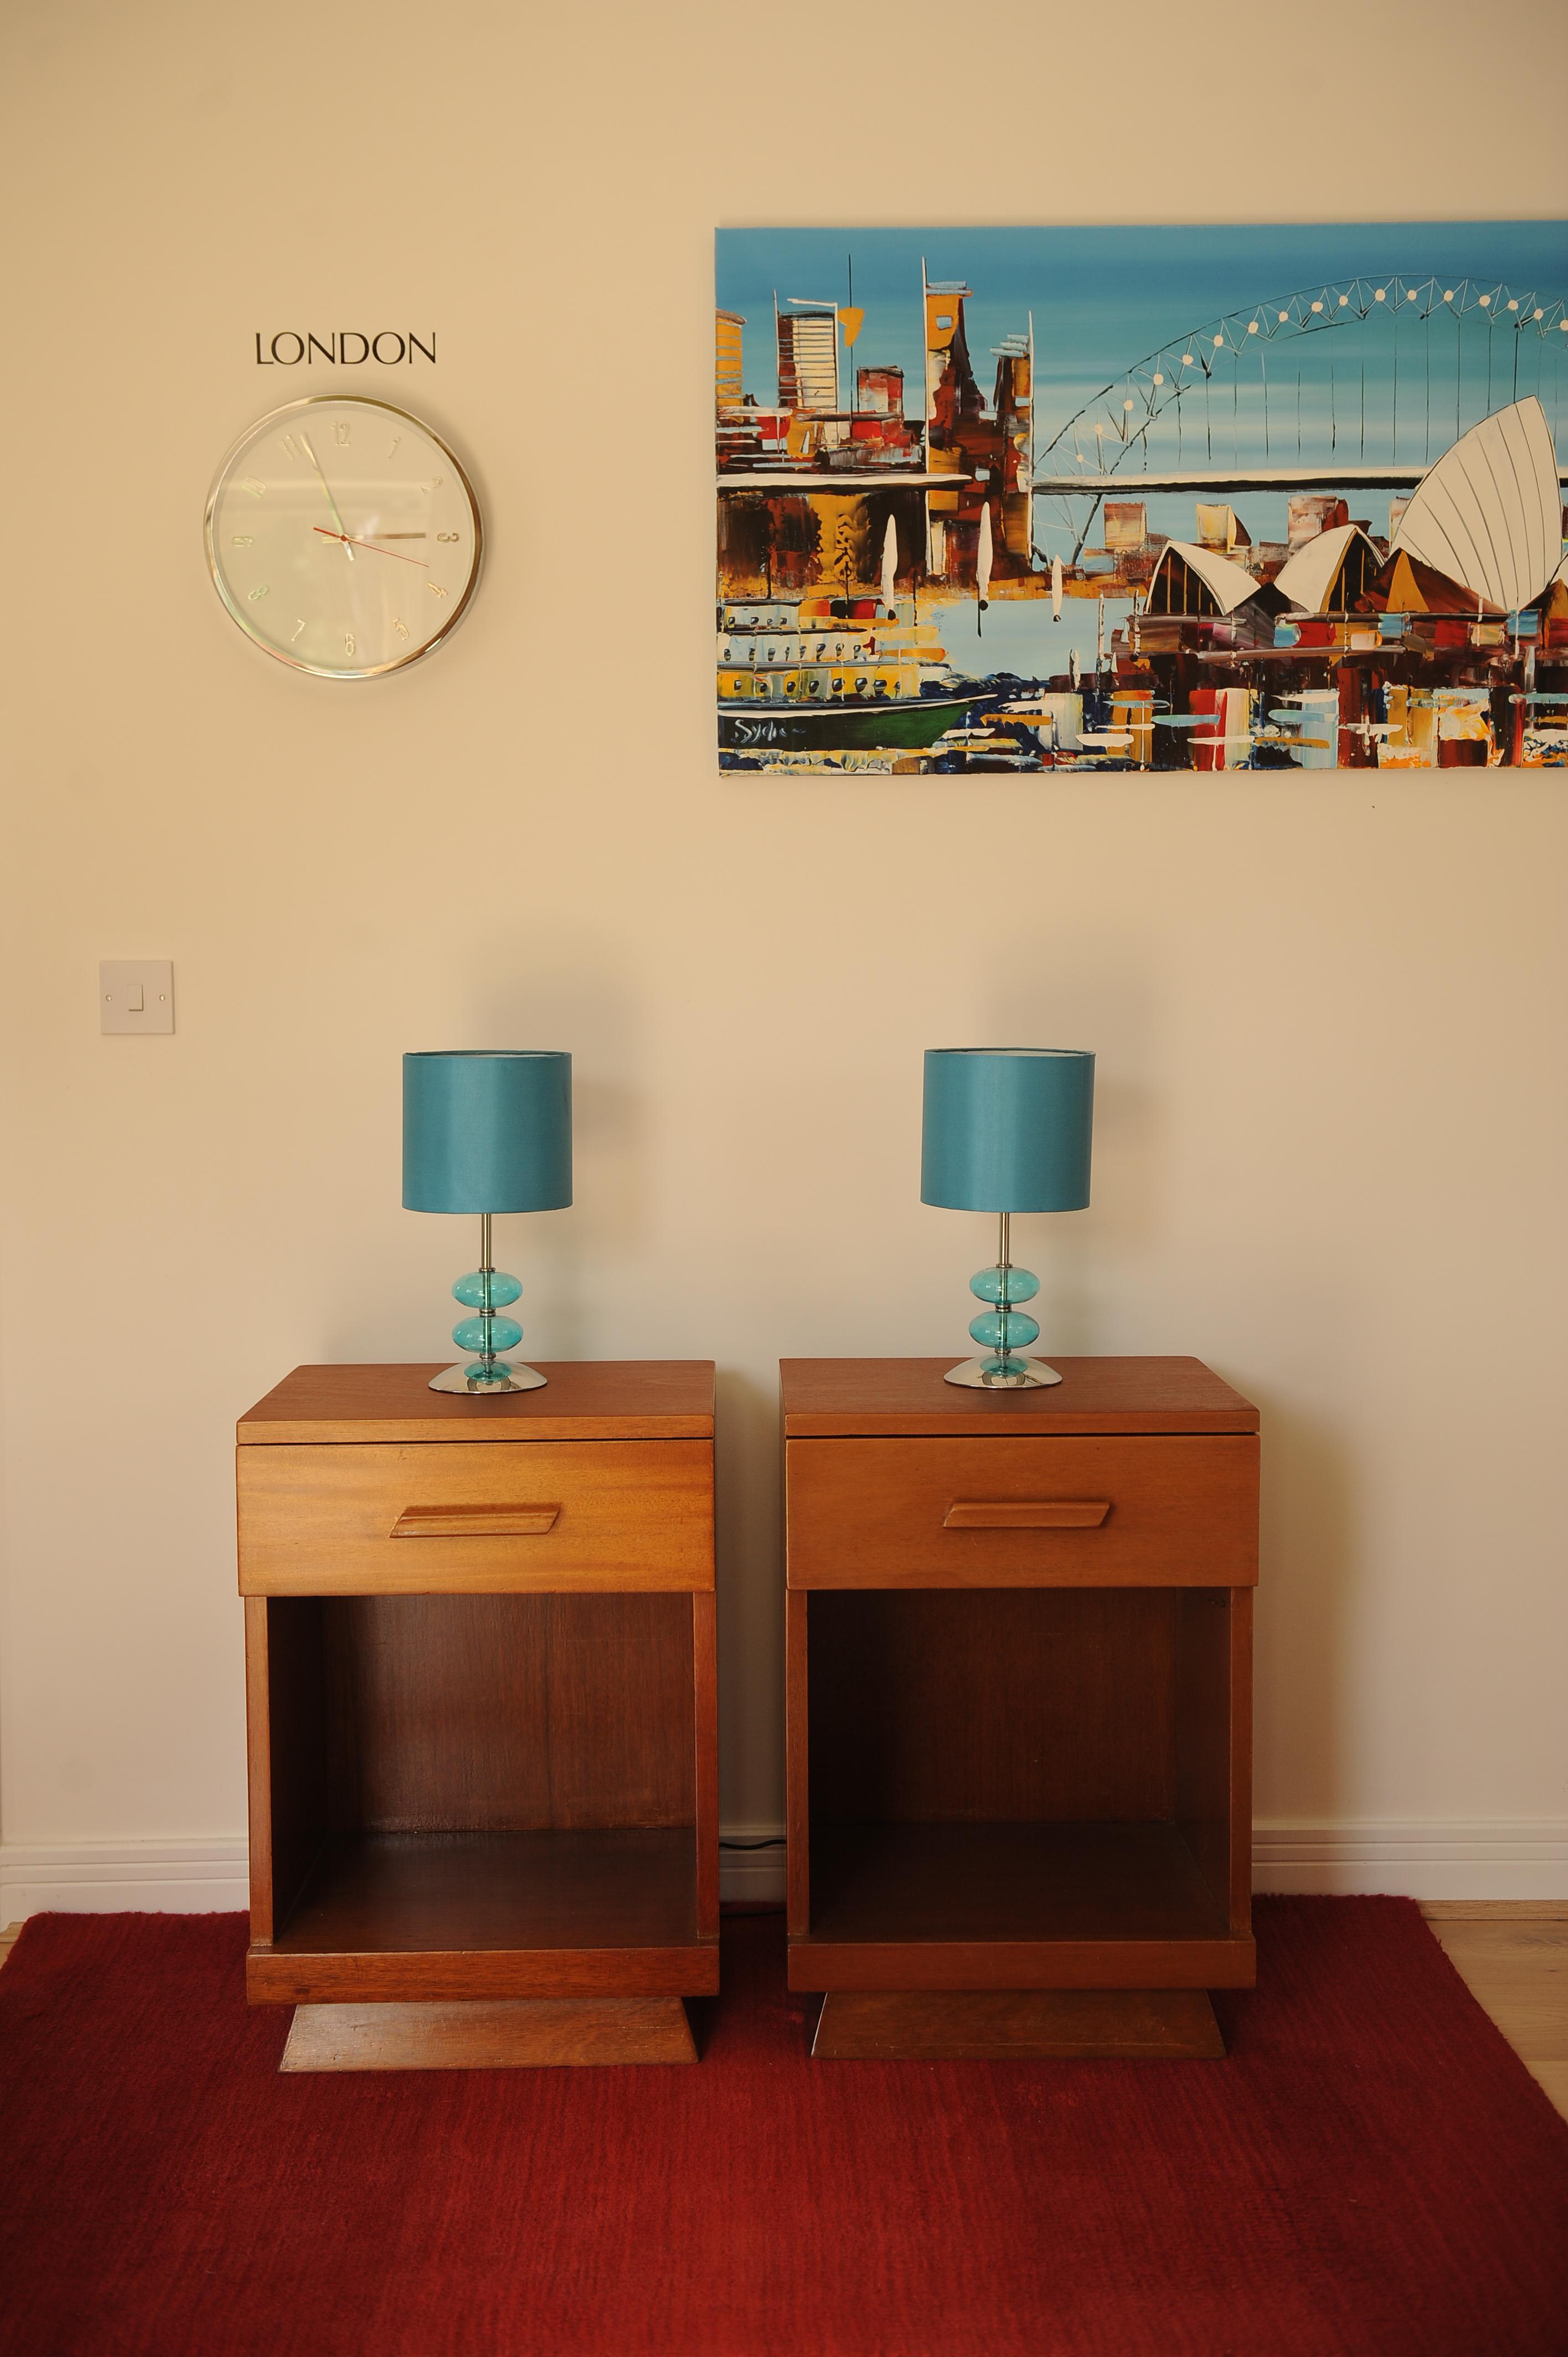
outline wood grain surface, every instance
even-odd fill
[[[1179,1599],[1176,1628],[1174,1722],[1176,1738],[1174,1811],[1179,1832],[1235,1933],[1246,1933],[1251,1927],[1253,1589],[1240,1587],[1230,1590],[1184,1590]]]
[[[280,2068],[284,2072],[456,2069],[693,2063],[698,2060],[684,2008],[678,1998],[553,1999],[436,2004],[303,2005],[296,2008]]]
[[[1079,1357],[1050,1354],[1050,1363],[1064,1377],[1060,1384],[1045,1390],[993,1393],[950,1385],[942,1380],[958,1358],[889,1360],[787,1360],[780,1362],[783,1418],[786,1436],[1037,1434],[1106,1433],[1249,1433],[1259,1429],[1259,1411],[1198,1360],[1189,1357]]]
[[[1175,1824],[1163,1821],[952,1824],[897,1823],[830,1824],[813,1822],[811,1933],[814,1942],[890,1943],[1209,1941],[1228,1935],[1227,1917]]]
[[[347,1442],[484,1442],[710,1437],[714,1428],[714,1367],[707,1361],[540,1361],[532,1362],[547,1379],[544,1388],[495,1398],[431,1393],[427,1384],[446,1363],[324,1365],[297,1367],[239,1420],[238,1439],[242,1446]]]
[[[812,1587],[1065,1586],[1236,1586],[1257,1577],[1258,1441],[1251,1436],[1117,1437],[791,1438],[786,1446],[788,1578],[789,1586]],[[1058,1527],[997,1527],[995,1507],[1007,1500],[1039,1509],[1042,1501],[1110,1501],[1109,1511]],[[954,1527],[954,1506],[972,1499],[990,1501],[991,1525]]]
[[[694,1839],[690,1827],[608,1829],[435,1835],[337,1835],[326,1845],[305,1890],[272,1943],[278,1953],[512,1949],[665,1947],[696,1941]]]
[[[922,1991],[1114,1988],[1120,1989],[1252,1987],[1256,1979],[1256,1951],[1251,1939],[1000,1942],[983,1940],[919,1943],[836,1943],[809,1939],[789,1943],[788,1976],[790,1989],[804,1992],[918,1990]]]
[[[811,1599],[808,1590],[785,1590],[786,1710],[786,1803],[787,1823],[786,1877],[788,1932],[791,1939],[807,1936],[810,1927],[811,1777],[810,1756],[810,1617]]]
[[[247,1598],[252,1693],[252,1874],[270,1855],[281,1922],[325,1837],[333,1833],[456,1833],[692,1824],[698,1797],[693,1601],[684,1595]]]
[[[324,1844],[303,1893],[270,1943],[252,1941],[246,1986],[252,2001],[286,2002],[703,1993],[717,1985],[717,1939],[700,1931],[694,1832],[680,1827],[430,1835],[337,1835]]]
[[[810,1600],[809,1700],[811,1809],[814,1835],[832,1821],[904,1820],[923,1822],[1174,1819],[1176,1813],[1176,1638],[1182,1597],[1176,1590],[1103,1589],[814,1590]]]
[[[967,1824],[835,1824],[813,1822],[809,1933],[790,1939],[789,1986],[799,1989],[1192,1988],[1252,1986],[1256,1952],[1250,1932],[1230,1930],[1225,1912],[1176,1827],[1169,1823]]]
[[[692,1747],[697,1928],[700,1938],[716,1940],[719,1931],[719,1864],[718,1688],[715,1599],[711,1588],[697,1591],[691,1597],[688,1665],[692,1709]],[[682,1718],[671,1704],[668,1719],[679,1727]]]
[[[692,1598],[682,1594],[575,1595],[334,1598],[320,1604],[326,1665],[326,1771],[330,1828],[346,1832],[429,1833],[692,1825],[695,1818],[695,1747]]]
[[[320,1606],[312,1600],[248,1598],[244,1601],[247,1682],[250,1888],[252,1937],[270,1938],[275,1922],[285,1920],[321,1849],[329,1824],[326,1736],[326,1672]]]
[[[713,1451],[703,1440],[540,1442],[526,1448],[475,1449],[444,1442],[273,1446],[237,1449],[240,1584],[242,1594],[462,1593],[585,1589],[694,1589],[713,1583]],[[456,1528],[411,1540],[394,1534],[405,1512],[488,1509],[497,1523],[508,1523],[503,1508],[532,1510],[532,1530],[479,1534]]]
[[[716,1994],[720,1978],[719,1947],[715,1942],[656,1949],[628,1947],[520,1951],[496,1949],[460,1954],[444,1947],[426,1951],[338,1951],[312,1956],[252,1946],[246,1960],[246,1995],[251,2004],[433,2002],[650,1996],[681,1996]]]
[[[1207,1994],[1201,1990],[1131,1990],[1076,1989],[1047,1991],[834,1991],[824,1998],[811,2049],[815,2059],[1021,2061],[1044,2059],[1211,2060],[1224,2055],[1224,2041]]]
[[[1508,1901],[1437,1903],[1423,1910],[1453,1964],[1561,2113],[1568,2119],[1568,1902]]]

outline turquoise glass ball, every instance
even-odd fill
[[[970,1291],[983,1301],[996,1305],[1002,1300],[1004,1275],[1006,1297],[1010,1304],[1020,1305],[1034,1297],[1039,1291],[1039,1280],[1034,1274],[1021,1267],[1009,1266],[1004,1273],[999,1266],[992,1266],[979,1272],[970,1279]]]
[[[451,1288],[454,1297],[467,1307],[482,1309],[488,1307],[497,1309],[506,1308],[520,1297],[522,1288],[520,1281],[514,1276],[499,1271],[490,1271],[489,1275],[489,1302],[487,1306],[485,1288],[487,1280],[486,1272],[473,1272],[459,1277]]]
[[[522,1340],[523,1328],[515,1320],[505,1317],[494,1316],[489,1318],[478,1317],[459,1321],[452,1330],[452,1340],[461,1350],[481,1353],[489,1351],[503,1352],[513,1348]]]
[[[969,1332],[975,1342],[984,1348],[1003,1351],[1026,1348],[1037,1339],[1040,1329],[1037,1321],[1025,1312],[1009,1309],[983,1312],[970,1322]]]

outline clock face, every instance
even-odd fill
[[[402,410],[369,398],[328,395],[304,399],[272,413],[243,434],[220,468],[206,509],[206,544],[214,580],[233,619],[264,651],[295,667],[331,678],[361,679],[390,672],[425,654],[450,632],[467,605],[477,580],[482,543],[476,496],[457,460],[429,428]]]

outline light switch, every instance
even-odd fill
[[[101,1031],[105,1034],[166,1034],[174,1032],[173,968],[171,961],[143,960],[135,961],[105,961],[100,963],[99,981]]]

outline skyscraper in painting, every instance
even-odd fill
[[[718,309],[715,314],[715,377],[716,414],[721,417],[741,406],[743,398],[743,335],[745,321],[738,313]]]
[[[839,409],[838,352],[839,336],[838,307],[789,298],[789,307],[779,309],[776,316],[779,407],[807,414],[834,414]]]

